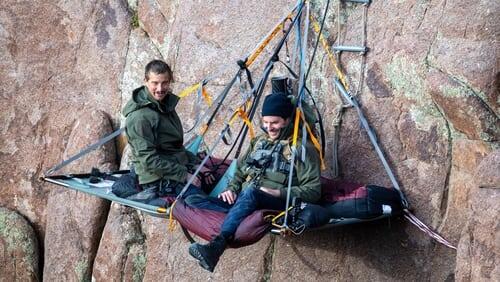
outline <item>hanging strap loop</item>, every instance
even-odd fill
[[[63,161],[47,171],[44,175],[45,177],[49,176],[53,174],[70,163],[78,159],[99,147],[100,146],[110,141],[121,134],[123,131],[124,133],[125,128],[120,128],[107,136],[99,140],[95,143],[90,145],[68,159]]]

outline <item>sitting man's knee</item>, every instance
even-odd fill
[[[248,189],[244,189],[240,194],[239,197],[251,198],[255,198],[255,196],[258,192],[258,190],[253,188],[246,188]]]

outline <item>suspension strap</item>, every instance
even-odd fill
[[[223,90],[219,97],[221,97],[216,105],[214,110],[206,123],[202,128],[201,133],[201,135],[204,135],[206,131],[213,121],[221,107],[228,94],[240,75],[241,69],[236,72],[236,73],[233,77],[230,82]]]
[[[208,81],[204,80],[198,84],[200,86],[196,89],[198,93],[196,101],[194,104],[195,107],[194,112],[196,116],[195,117],[195,122],[194,122],[192,127],[185,131],[184,130],[184,134],[190,133],[190,132],[198,126],[202,118],[201,117],[201,112],[200,108],[201,104],[201,99],[203,98],[209,109],[211,108],[212,104],[212,100],[211,96],[207,93],[206,86],[207,82]]]
[[[297,8],[299,4],[297,4],[287,16],[280,20],[280,21],[274,28],[263,40],[251,54],[246,58],[245,63],[246,67],[249,67],[262,52],[272,39],[283,29],[286,22],[288,20],[292,19],[292,16],[294,12]]]
[[[307,53],[308,33],[310,21],[309,19],[310,15],[310,3],[306,1],[306,14],[304,18],[304,27],[302,44],[300,48],[300,65],[299,78],[298,101],[298,105],[300,105],[304,96],[306,81],[306,61]]]
[[[203,86],[202,89],[201,94],[202,92],[202,97],[204,98],[205,102],[209,108],[211,106],[213,102],[212,97],[211,97],[206,89],[207,88]]]
[[[291,148],[292,154],[290,162],[290,169],[288,177],[288,183],[286,199],[285,214],[284,222],[282,228],[284,230],[290,230],[287,223],[288,219],[288,210],[290,206],[291,188],[293,176],[293,167],[295,160],[297,149],[297,143],[300,117],[301,113],[301,105],[303,94],[305,91],[305,80],[304,82],[305,74],[305,50],[307,42],[307,34],[309,23],[308,19],[310,10],[309,2],[301,2],[301,10],[305,3],[306,6],[306,25],[307,27],[304,31],[304,39],[301,45],[299,60],[300,59],[299,85],[297,101],[297,105],[295,113],[295,117],[293,134],[292,139],[292,146]],[[302,13],[299,13],[296,18],[296,20],[299,18]],[[296,36],[300,36],[301,32],[298,32]]]
[[[300,118],[300,114],[301,110],[298,106],[296,109],[295,115],[294,128],[292,140],[292,146],[291,148],[292,154],[290,162],[290,169],[288,177],[288,182],[286,200],[286,204],[284,214],[285,218],[284,219],[283,226],[277,226],[284,232],[290,229],[288,226],[288,212],[290,208],[291,187],[293,176],[293,170],[294,172],[293,166],[295,162],[296,153],[297,151],[296,147],[298,136],[298,130]]]
[[[202,82],[198,82],[184,89],[180,92],[179,92],[178,96],[179,98],[183,98],[189,95],[200,88],[202,86]]]
[[[339,142],[341,125],[342,121],[343,114],[345,109],[352,106],[348,106],[340,104],[335,108],[336,115],[332,121],[333,129],[334,133],[333,131],[332,154],[332,166],[331,170],[332,172],[332,176],[334,179],[338,177],[340,175],[340,171],[338,157],[338,146]]]
[[[255,136],[253,126],[247,114],[244,110],[240,105],[231,118],[229,124],[232,124],[237,117],[240,117],[244,123],[248,128],[250,137],[252,140]]]
[[[295,114],[294,127],[292,141],[292,146],[295,147],[296,147],[297,142],[298,138],[298,131],[301,112],[300,108],[298,107],[297,106]]]
[[[334,81],[335,86],[337,87],[339,91],[348,102],[350,104],[355,108],[358,114],[361,123],[363,127],[367,133],[371,142],[389,177],[393,186],[397,190],[400,195],[402,203],[405,209],[409,207],[408,201],[402,192],[398,183],[386,159],[384,154],[379,145],[375,134],[373,130],[370,126],[362,111],[357,99],[347,92],[339,80],[335,78]]]
[[[75,155],[74,155],[68,159],[63,161],[47,171],[44,175],[46,177],[51,175],[57,171],[64,167],[70,163],[78,159],[99,147],[104,144],[110,141],[121,134],[125,129],[126,128],[121,128],[99,140],[95,143],[88,146]]]

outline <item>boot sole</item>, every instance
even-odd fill
[[[204,258],[201,254],[197,249],[195,244],[192,244],[189,248],[189,254],[193,257],[198,260],[200,266],[206,270],[210,272],[212,272],[214,271],[214,267],[212,267],[206,262]]]

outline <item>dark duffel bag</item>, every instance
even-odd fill
[[[126,198],[130,196],[138,193],[142,191],[142,190],[139,184],[137,175],[133,169],[131,169],[129,173],[125,174],[124,174],[116,180],[112,186],[112,192],[117,196],[122,198]]]

